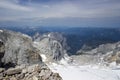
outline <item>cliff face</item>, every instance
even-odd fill
[[[2,62],[1,61],[4,55],[5,51],[5,47],[4,43],[0,40],[0,67]]]
[[[34,47],[34,42],[33,44],[32,38],[26,35],[19,33],[7,30],[0,30],[0,80],[9,80],[7,79],[14,80],[62,80],[62,78],[58,75],[60,74],[54,73],[46,66],[44,62],[42,62],[42,58],[41,58],[39,49],[38,49]]]
[[[39,49],[42,55],[43,53],[47,58],[48,61],[53,61],[51,60],[58,61],[60,60],[65,57],[63,56],[65,55],[68,48],[68,46],[67,46],[65,37],[64,37],[59,33],[52,33],[54,32],[46,34],[45,34],[38,36],[38,33],[37,36],[34,36],[34,41],[35,47]]]
[[[3,30],[3,32],[0,32],[1,48],[3,51],[0,52],[4,53],[4,55],[2,59],[2,62],[5,64],[9,63],[13,63],[15,65],[30,64],[40,62],[42,62],[42,60],[40,56],[39,55],[39,51],[35,48],[33,46],[32,39],[29,37],[20,33],[13,32],[11,31]]]

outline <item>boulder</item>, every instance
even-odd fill
[[[9,69],[4,72],[5,75],[10,76],[14,75],[19,74],[22,72],[22,69],[18,69],[14,68],[13,69]]]

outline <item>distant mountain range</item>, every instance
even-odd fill
[[[69,51],[68,50],[69,54],[74,54],[84,46],[84,45],[89,46],[89,49],[95,48],[99,45],[107,43],[111,43],[120,41],[120,28],[99,28],[91,27],[93,28],[89,27],[74,27],[70,28],[62,27],[0,27],[2,29],[7,29],[15,31],[24,33],[30,35],[28,36],[33,36],[34,34],[38,32],[39,33],[41,34],[46,33],[53,32],[57,32],[61,33],[66,37],[68,46],[70,46],[71,49]]]

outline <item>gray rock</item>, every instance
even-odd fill
[[[4,72],[6,70],[4,68],[0,68],[0,73]]]
[[[39,64],[34,64],[34,65],[23,67],[25,68],[20,68],[18,67],[14,68],[10,68],[7,70],[6,70],[1,73],[0,74],[0,79],[3,80],[62,80],[62,79],[59,75],[58,73],[54,73],[46,66],[42,66]],[[23,70],[26,70],[26,72],[23,72]]]
[[[23,34],[11,31],[6,30],[2,30],[4,31],[0,32],[0,65],[2,62],[2,67],[5,67],[5,70],[2,70],[2,68],[0,68],[0,79],[5,80],[62,80],[62,78],[58,75],[60,74],[53,73],[42,61],[42,57],[41,59],[40,53],[41,53],[39,49],[35,47],[31,38],[31,37],[28,36]],[[44,38],[43,42],[46,42],[42,45],[48,46],[46,45],[50,44],[48,48],[52,49],[53,52],[51,52],[56,54],[52,54],[53,58],[59,59],[58,58],[58,56],[63,56],[63,53],[61,51],[64,49],[61,46],[61,44],[55,40],[52,40],[52,38],[49,42],[49,38]],[[11,65],[14,65],[13,69],[12,67],[11,69]],[[45,47],[45,51],[47,50]],[[45,43],[48,42],[48,44]],[[7,65],[7,69],[6,67]]]
[[[79,53],[81,56],[86,55],[92,58],[94,59],[89,59],[88,63],[89,62],[92,61],[96,58],[94,57],[97,56],[96,59],[97,59],[96,62],[103,64],[107,64],[108,65],[113,62],[116,62],[116,64],[120,64],[120,42],[115,42],[117,43],[111,43],[99,45],[97,48],[90,50],[85,51],[87,50],[81,50],[77,52],[82,52],[82,54]],[[88,59],[87,57],[86,59]]]
[[[4,74],[2,73],[0,73],[0,80],[3,80]]]
[[[46,66],[43,67],[42,65],[42,67],[38,64],[30,66],[29,66],[24,69],[28,70],[28,74],[27,72],[25,76],[23,79],[24,80],[62,80],[62,78],[58,75],[60,74],[54,73]],[[30,70],[31,70],[31,71],[30,72]]]
[[[14,68],[13,69],[9,69],[3,73],[6,74],[4,75],[11,76],[16,74],[20,74],[22,71],[22,69],[18,69]]]
[[[63,56],[68,53],[67,52],[67,51],[69,47],[68,47],[66,42],[66,38],[64,38],[60,33],[56,33],[50,32],[52,33],[47,33],[42,35],[42,36],[37,37],[37,39],[35,41],[35,47],[39,49],[41,53],[42,54],[46,55],[48,61],[53,61],[51,60],[58,61],[60,60],[65,57]],[[39,37],[39,42],[38,40]]]
[[[16,76],[16,78],[18,80],[20,80],[24,78],[26,76],[24,75],[26,74],[22,73]]]
[[[4,32],[0,32],[0,40],[2,40],[4,44],[5,47],[4,56],[2,59],[2,61],[4,64],[11,63],[16,64],[14,65],[28,64],[39,63],[37,62],[41,63],[42,62],[41,58],[39,54],[39,50],[37,50],[34,46],[33,48],[33,43],[31,37],[28,36],[23,34],[11,31],[5,30],[2,31]]]
[[[5,47],[4,43],[0,40],[0,67],[1,65],[1,61],[2,63],[1,59],[3,58],[5,51]]]

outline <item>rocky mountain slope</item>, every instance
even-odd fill
[[[95,70],[95,74],[91,75],[88,77],[94,76],[93,80],[98,80],[99,77],[101,78],[100,79],[100,80],[104,77],[107,78],[104,80],[109,80],[108,76],[101,75],[101,72],[106,73],[106,72],[107,71],[99,70],[90,69],[92,68],[90,66],[89,69],[82,67],[82,68],[79,66],[90,65],[95,65],[104,67],[105,66],[110,66],[112,65],[119,66],[120,62],[120,42],[108,44],[104,44],[100,45],[96,48],[92,49],[91,47],[85,45],[82,49],[77,52],[77,55],[68,56],[67,50],[68,51],[69,50],[69,46],[67,44],[66,39],[62,34],[55,32],[48,33],[42,34],[37,33],[32,38],[24,34],[7,30],[0,30],[0,80],[62,80],[61,75],[64,79],[65,80],[72,80],[75,78],[77,79],[75,80],[79,80],[80,75],[76,75],[76,77],[70,78],[65,76],[73,75],[72,76],[77,73],[82,75],[83,72],[88,75],[91,73],[93,73]],[[115,80],[119,80],[118,72],[115,76],[116,79]],[[59,75],[58,73],[54,73],[51,71],[59,72],[61,74]],[[110,73],[112,73],[110,75],[113,75],[111,69]],[[100,77],[96,75],[98,72]],[[109,70],[107,73],[109,76]],[[114,79],[111,77],[111,80],[113,80]],[[84,80],[90,80],[88,79],[84,78],[86,79]],[[67,71],[67,75],[65,74]],[[87,70],[88,72],[85,71]],[[74,72],[73,74],[71,73]]]
[[[41,64],[42,60],[41,57],[39,55],[39,51],[34,47],[33,46],[32,40],[29,36],[21,34],[21,33],[14,32],[6,30],[2,31],[4,32],[0,32],[0,41],[2,45],[1,46],[1,50],[2,48],[1,54],[2,54],[4,55],[2,59],[2,61],[4,64],[5,65],[9,63],[16,65],[31,64],[40,62]]]
[[[78,80],[120,80],[120,42],[116,42],[118,43],[106,44],[101,45],[94,49],[89,50],[90,48],[88,50],[88,47],[83,50],[78,51],[78,55],[73,55],[71,56],[72,60],[72,62],[71,63],[67,63],[67,61],[65,60],[59,62],[62,62],[62,66],[61,64],[56,64],[54,63],[50,65],[49,66],[52,71],[57,72],[62,76],[63,80],[75,80],[73,79]]]
[[[118,65],[120,64],[120,42],[115,42],[117,43],[111,43],[99,45],[97,48],[89,50],[86,50],[82,49],[77,52],[78,56],[76,57],[79,57],[80,59],[84,59],[80,61],[83,61],[85,59],[88,63],[91,62],[99,63],[109,65],[114,62],[117,66]]]
[[[38,33],[33,37],[34,41],[35,47],[39,49],[42,54],[43,52],[45,57],[46,55],[47,60],[50,61],[58,61],[62,59],[63,57],[64,59],[64,55],[67,54],[67,50],[69,49],[68,45],[66,43],[66,38],[64,37],[59,33],[55,32],[56,33],[50,32],[52,33],[48,33],[41,35]]]
[[[45,65],[45,64],[42,60],[42,58],[41,58],[39,49],[35,48],[33,43],[32,38],[26,35],[19,33],[7,30],[0,30],[0,80],[62,80],[62,78],[58,75],[60,74],[54,73]]]
[[[35,47],[39,49],[41,52],[41,53],[45,60],[44,61],[46,62],[61,61],[67,57],[67,61],[73,63],[82,65],[87,64],[105,65],[109,66],[111,63],[115,63],[116,65],[120,63],[120,56],[119,58],[120,50],[120,42],[104,44],[100,45],[96,48],[92,49],[90,46],[84,45],[83,48],[80,49],[77,53],[77,55],[68,56],[67,54],[68,54],[67,50],[69,49],[68,44],[67,46],[66,38],[62,35],[59,33],[52,32],[50,33],[46,33],[41,35],[38,33],[33,37],[34,41],[34,43]]]

